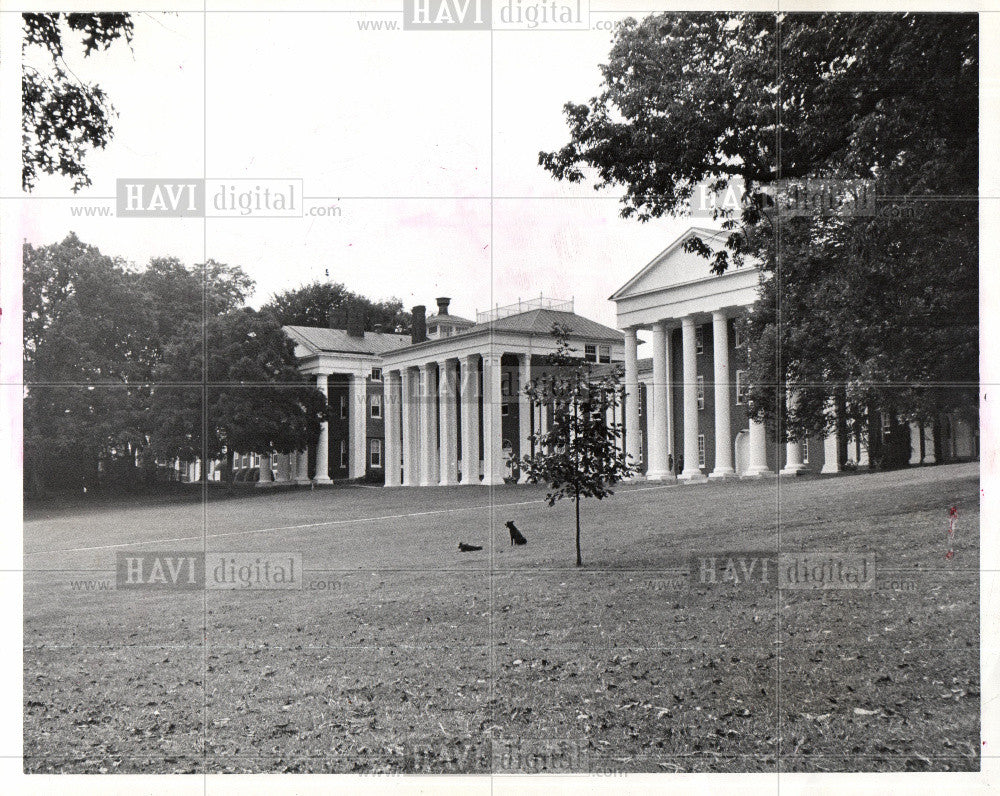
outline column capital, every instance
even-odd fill
[[[692,328],[696,325],[695,323],[695,319],[693,315],[687,315],[681,318],[681,322],[682,328]]]

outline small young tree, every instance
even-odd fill
[[[534,407],[552,408],[553,420],[548,432],[530,435],[535,453],[523,457],[522,464],[530,483],[546,482],[551,489],[545,497],[550,507],[563,498],[572,498],[575,505],[576,565],[582,567],[580,512],[581,498],[593,497],[599,500],[613,494],[612,486],[633,473],[635,469],[618,443],[622,435],[622,425],[616,421],[609,422],[608,411],[620,406],[620,375],[616,370],[597,376],[589,365],[573,355],[566,330],[554,323],[552,333],[557,342],[557,352],[547,357],[553,372],[534,380],[524,388]]]

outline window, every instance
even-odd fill
[[[339,448],[340,468],[345,469],[348,465],[348,454],[347,439],[341,439]]]
[[[370,414],[371,418],[376,419],[382,418],[382,396],[378,394],[373,394],[370,398]]]
[[[701,433],[698,437],[698,466],[701,468],[706,466],[706,452],[705,435]]]
[[[501,416],[508,416],[509,414],[509,404],[505,403],[504,403],[502,404],[501,405]]]
[[[450,326],[442,326],[443,337],[450,337],[453,332],[453,328]]]
[[[382,381],[382,368],[378,367],[373,367],[371,370],[371,377],[372,381]]]
[[[744,342],[742,334],[739,325],[734,322],[733,325],[733,331],[734,347],[739,348],[743,346]]]
[[[882,416],[882,428],[883,434],[887,434],[891,430],[892,424],[892,418],[890,414],[884,413]]]
[[[741,370],[737,370],[736,375],[736,404],[742,405],[747,403],[749,386],[747,379],[747,371]]]
[[[601,345],[598,350],[598,361],[601,363],[611,363],[611,352],[610,345]]]
[[[375,438],[369,440],[369,444],[370,466],[373,468],[382,468],[382,439]]]
[[[432,325],[427,328],[428,335],[429,334],[436,334],[438,329],[437,325]]]
[[[595,362],[597,361],[597,345],[587,344],[585,346],[585,357],[584,357],[586,361]]]
[[[341,419],[346,419],[348,415],[347,397],[345,395],[341,395],[339,399],[339,415]]]
[[[637,464],[642,465],[644,460],[643,453],[643,433],[640,429],[637,434],[638,448],[639,453],[638,460]]]
[[[501,396],[508,396],[512,395],[512,373],[508,371],[502,373],[501,384]]]
[[[697,406],[699,410],[703,410],[705,407],[705,396],[704,377],[699,375],[697,378]]]
[[[695,343],[696,354],[702,354],[704,350],[704,341],[703,326],[696,326]]]
[[[802,464],[809,464],[809,442],[808,437],[802,441],[801,447],[802,453]]]

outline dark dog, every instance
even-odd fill
[[[526,539],[512,521],[507,521],[506,526],[510,533],[511,545],[524,545],[528,542]]]
[[[458,547],[461,552],[465,552],[478,551],[483,549],[482,546],[477,546],[459,542]]]

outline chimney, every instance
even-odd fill
[[[412,317],[411,330],[411,341],[415,344],[427,340],[426,321],[426,308],[423,304],[412,307],[411,313]]]
[[[347,318],[346,329],[348,336],[356,338],[364,338],[365,316],[364,309],[353,307],[347,309]]]
[[[450,297],[438,297],[436,301],[438,308],[438,315],[447,315],[450,302]]]
[[[328,311],[328,327],[332,329],[344,329],[346,325],[346,320],[344,308],[340,307],[334,307]]]

